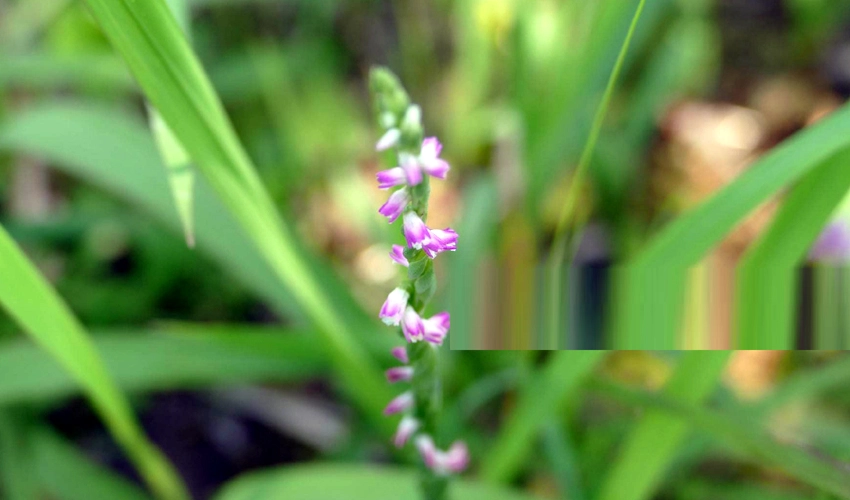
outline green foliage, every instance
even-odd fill
[[[412,473],[407,471],[364,466],[327,465],[284,468],[263,472],[241,478],[225,488],[216,498],[220,500],[244,500],[261,497],[286,498],[308,498],[312,500],[391,500],[412,500],[420,498],[415,486]],[[452,482],[451,498],[486,498],[496,500],[533,500],[534,497],[479,483],[464,481]]]
[[[0,230],[0,301],[5,309],[16,321],[40,346],[54,357],[82,388],[118,443],[123,447],[153,491],[163,499],[178,499],[187,497],[184,487],[169,463],[147,439],[136,420],[128,403],[107,370],[96,348],[87,334],[49,284],[38,272],[4,230]]]

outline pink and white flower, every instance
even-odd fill
[[[407,306],[409,295],[407,291],[401,288],[396,288],[390,292],[380,311],[379,316],[385,324],[390,325],[397,326],[400,322]]]
[[[400,167],[397,167],[402,169],[406,176],[407,182],[409,185],[414,186],[422,182],[423,177],[422,173],[422,169],[418,160],[415,156],[407,153],[401,153],[399,156]]]
[[[424,171],[429,175],[441,179],[445,179],[450,167],[448,163],[440,158],[439,155],[443,147],[436,137],[424,138],[421,148],[419,158],[419,164]]]
[[[412,378],[414,371],[413,367],[405,366],[400,367],[395,367],[388,369],[385,373],[388,383],[395,383],[403,381],[408,381]]]
[[[389,198],[380,208],[378,212],[386,217],[387,217],[389,223],[394,222],[403,212],[409,201],[409,195],[404,187],[402,189],[395,191]]]
[[[419,428],[421,424],[418,420],[410,416],[404,416],[399,424],[393,440],[394,444],[397,448],[402,448],[410,438]]]
[[[437,475],[446,475],[450,473],[459,473],[467,468],[469,460],[469,454],[467,446],[461,441],[457,441],[451,445],[448,451],[442,451],[436,448],[432,438],[427,435],[422,435],[416,438],[416,446],[426,466],[433,470]]]
[[[428,319],[421,319],[420,322],[422,326],[422,335],[424,340],[430,343],[438,346],[442,344],[447,334],[450,327],[450,316],[448,312],[441,312]]]
[[[429,229],[418,215],[414,211],[410,211],[404,214],[403,221],[403,230],[407,243],[410,248],[419,249],[430,242],[431,238]]]
[[[423,246],[423,249],[428,256],[433,259],[438,254],[444,251],[456,251],[458,235],[452,228],[447,228],[442,230],[438,229],[429,229],[429,242]]]
[[[403,412],[411,408],[414,403],[414,396],[411,391],[407,391],[394,398],[387,406],[384,410],[384,415],[391,415]]]
[[[422,320],[413,307],[407,306],[407,307],[403,314],[401,321],[402,332],[409,343],[416,343],[424,338],[423,325]]]
[[[401,265],[405,267],[409,267],[409,262],[404,255],[404,248],[400,245],[392,245],[392,249],[389,255],[392,260]]]

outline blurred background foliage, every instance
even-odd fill
[[[455,226],[463,248],[437,263],[441,283],[436,302],[453,313],[452,352],[447,352],[445,433],[468,439],[474,458],[470,483],[457,484],[457,498],[508,498],[628,499],[850,498],[850,403],[843,389],[850,378],[848,359],[838,352],[685,353],[628,351],[607,353],[532,353],[540,327],[542,266],[578,156],[637,2],[536,0],[374,1],[189,0],[191,42],[275,205],[296,230],[299,248],[345,322],[374,359],[386,367],[391,339],[372,318],[398,275],[384,255],[399,236],[374,213],[383,196],[375,187],[374,174],[382,165],[373,150],[376,135],[366,85],[368,68],[378,63],[392,67],[424,111],[426,130],[440,137],[453,168],[448,183],[433,186],[430,223]],[[195,185],[196,249],[188,249],[136,82],[82,2],[62,0],[0,0],[0,221],[93,335],[110,373],[131,398],[147,433],[175,464],[195,498],[209,498],[243,472],[284,464],[280,469],[239,480],[219,493],[220,498],[377,498],[413,497],[405,470],[359,468],[358,462],[410,463],[410,456],[392,454],[378,428],[336,390],[344,382],[330,372],[334,361],[315,340],[315,327],[272,273],[242,229],[200,176]],[[761,154],[839,106],[850,92],[850,2],[842,0],[648,0],[582,194],[582,219],[588,220],[569,280],[567,348],[600,348],[611,260],[632,256],[665,223],[722,189]],[[146,498],[134,472],[67,374],[26,338],[9,316],[0,316],[0,477],[4,499]],[[729,347],[734,264],[768,224],[776,204],[770,203],[740,226],[693,273],[684,315],[687,347]],[[850,327],[841,275],[818,280],[822,298],[804,330],[820,338]]]

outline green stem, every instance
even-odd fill
[[[570,235],[565,231],[575,214],[581,188],[588,169],[618,79],[630,45],[645,4],[645,0],[640,0],[622,46],[593,121],[588,138],[570,184],[554,235],[553,247],[547,262],[548,277],[547,296],[548,313],[546,323],[547,332],[545,338],[549,341],[548,349],[558,349],[558,327],[560,320],[560,301],[563,263]],[[579,235],[583,221],[577,221],[575,230],[570,234]]]

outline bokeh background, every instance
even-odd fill
[[[386,362],[384,331],[370,318],[400,277],[385,253],[401,236],[375,212],[385,196],[375,186],[377,129],[369,100],[367,74],[373,64],[391,67],[423,110],[427,133],[439,137],[452,170],[447,182],[433,184],[429,223],[458,229],[461,250],[438,261],[437,306],[452,311],[451,351],[446,362],[447,428],[466,437],[481,457],[546,354],[520,351],[539,345],[545,256],[592,118],[635,8],[636,1],[477,0],[401,1],[190,0],[188,4],[191,41],[262,179],[339,308],[355,323],[360,341]],[[221,485],[243,472],[284,464],[317,461],[400,461],[338,393],[324,354],[313,346],[303,313],[265,275],[247,241],[200,178],[196,187],[198,246],[188,249],[146,118],[144,101],[132,76],[81,2],[62,0],[0,0],[0,221],[91,331],[121,386],[131,391],[145,428],[176,465],[197,498],[210,498]],[[727,185],[765,152],[840,106],[850,93],[850,2],[843,0],[649,0],[646,5],[582,192],[581,217],[587,221],[566,286],[563,348],[594,349],[604,345],[612,263],[633,253],[656,229]],[[91,498],[76,464],[107,483],[138,480],[70,379],[28,340],[9,317],[0,315],[0,476],[7,487],[28,476],[41,498]],[[549,498],[591,498],[604,482],[610,459],[643,413],[611,397],[613,383],[650,391],[663,387],[682,355],[633,351],[612,353],[594,370],[593,381],[550,420],[542,456],[529,457],[512,478],[514,487]],[[711,403],[722,410],[749,408],[761,430],[801,450],[817,450],[835,470],[845,470],[850,457],[849,400],[838,388],[850,375],[843,353],[742,352],[735,354]],[[653,498],[829,498],[771,465],[741,459],[703,431],[676,454],[676,466],[659,478]],[[768,202],[694,269],[683,348],[722,348],[730,346],[735,262],[769,222],[776,206]],[[833,339],[837,349],[850,326],[847,271],[840,264],[850,251],[842,242],[812,256],[833,269],[801,268],[799,347],[811,347],[814,338]],[[850,211],[840,209],[830,227],[843,239]]]

